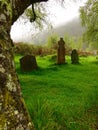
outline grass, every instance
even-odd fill
[[[29,111],[35,126],[36,130],[97,130],[98,128],[98,75],[98,59],[95,59],[97,58],[92,56],[86,57],[80,57],[80,64],[76,65],[71,64],[69,55],[66,58],[68,64],[62,65],[56,65],[51,55],[46,56],[42,57],[37,57],[37,61],[39,68],[37,71],[33,71],[28,73],[22,73],[19,67],[19,60],[20,56],[16,56],[15,58],[16,68],[20,81],[24,98],[28,109]]]

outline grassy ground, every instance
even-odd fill
[[[80,59],[80,63],[82,64],[75,65],[71,64],[70,59],[70,57],[66,57],[68,64],[62,65],[55,65],[55,63],[53,59],[55,59],[50,56],[41,57],[37,57],[37,61],[39,68],[37,71],[33,71],[29,73],[22,73],[20,70],[19,64],[19,60],[20,56],[16,56],[15,59],[16,66],[17,72],[18,73],[21,85],[23,94],[26,104],[31,116],[36,129],[37,130],[98,130],[98,77],[98,59],[95,58],[97,57],[81,57]]]

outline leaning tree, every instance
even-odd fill
[[[19,17],[23,13],[26,8],[32,4],[32,9],[34,12],[34,3],[45,1],[45,2],[48,0],[0,0],[0,130],[32,130],[34,129],[30,118],[26,108],[25,105],[21,92],[19,81],[16,73],[14,64],[13,55],[13,45],[12,41],[10,37],[10,32],[11,26]],[[35,16],[34,19],[35,21]]]

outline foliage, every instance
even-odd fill
[[[14,53],[16,54],[25,55],[29,54],[37,56],[40,55],[38,56],[43,56],[51,54],[56,54],[57,52],[58,45],[57,43],[58,41],[54,38],[56,37],[52,37],[54,39],[50,39],[52,38],[50,36],[47,43],[48,44],[42,45],[29,44],[25,43],[19,43],[15,44],[14,49]],[[72,50],[73,49],[77,49],[79,53],[79,55],[87,56],[92,54],[91,50],[90,52],[88,51],[87,53],[85,50],[86,47],[83,45],[82,39],[79,39],[79,40],[75,42],[73,38],[71,38],[67,35],[65,35],[64,39],[66,46],[65,44],[66,51],[66,55],[70,55]],[[54,41],[52,42],[51,40],[52,40]],[[83,49],[84,51],[81,50]]]
[[[71,37],[67,34],[64,35],[64,39],[66,46],[66,47],[73,48],[74,48],[74,46],[75,42],[74,37]]]
[[[98,81],[97,77],[98,73],[98,59],[95,58],[97,57],[80,57],[80,65],[72,65],[70,61],[70,57],[66,57],[66,59],[68,63],[67,65],[55,65],[53,61],[49,60],[53,57],[50,55],[43,57],[37,57],[37,62],[39,66],[39,70],[30,72],[31,73],[22,73],[19,68],[19,63],[18,58],[19,60],[20,56],[16,56],[15,60],[16,62],[16,69],[18,73],[20,81],[22,88],[23,95],[29,111],[31,116],[35,121],[35,127],[39,126],[36,124],[39,124],[40,128],[43,128],[39,130],[44,130],[45,127],[43,126],[48,126],[49,130],[91,130],[96,130],[98,126],[98,94]]]
[[[23,43],[25,44],[21,43],[16,43],[18,44],[15,44],[14,48],[14,52],[17,54],[25,55],[28,54],[32,54],[34,49],[34,46],[32,45],[27,44]]]
[[[80,16],[82,20],[82,25],[85,26],[86,31],[84,35],[84,40],[86,40],[90,42],[92,42],[96,44],[98,41],[98,1],[96,0],[88,0],[84,7],[81,7],[80,12]]]
[[[75,49],[80,50],[85,50],[87,48],[85,47],[84,46],[84,45],[82,37],[76,38],[77,37],[72,37],[67,34],[64,35],[64,39],[66,46],[66,48],[69,50]]]
[[[19,43],[15,44],[14,50],[15,54],[26,55],[28,54],[35,55],[35,56],[38,55],[42,56],[55,53],[55,50],[53,49],[51,49],[46,46],[39,45],[35,45],[24,43]]]
[[[32,6],[36,7],[32,10],[32,8],[31,7],[26,9],[25,13],[26,15],[30,20],[30,22],[33,22],[34,27],[37,28],[43,29],[43,28],[45,25],[50,26],[51,26],[51,22],[50,24],[48,17],[48,13],[46,5],[43,3],[37,3]]]
[[[70,36],[66,33],[64,36],[65,45],[66,51],[71,51],[73,49],[79,49],[77,50],[81,49],[84,49],[84,45],[82,39],[82,37],[75,39],[77,38],[73,37]],[[50,48],[52,48],[56,50],[57,50],[58,46],[58,44],[59,36],[56,34],[51,34],[53,35],[49,35],[47,41],[46,45]]]
[[[49,48],[52,48],[57,49],[58,45],[58,35],[54,34],[53,34],[49,36],[47,40],[47,43],[46,43]]]

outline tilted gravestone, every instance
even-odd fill
[[[71,60],[72,64],[79,64],[79,57],[78,53],[76,49],[75,49],[73,50],[72,51],[71,56]]]
[[[65,62],[65,45],[64,47],[65,43],[63,39],[64,38],[59,38],[61,39],[58,41],[58,47],[57,60],[57,64],[64,64]]]
[[[38,68],[35,56],[31,55],[27,55],[23,57],[20,59],[20,67],[23,72],[30,72],[30,71],[38,69]]]

